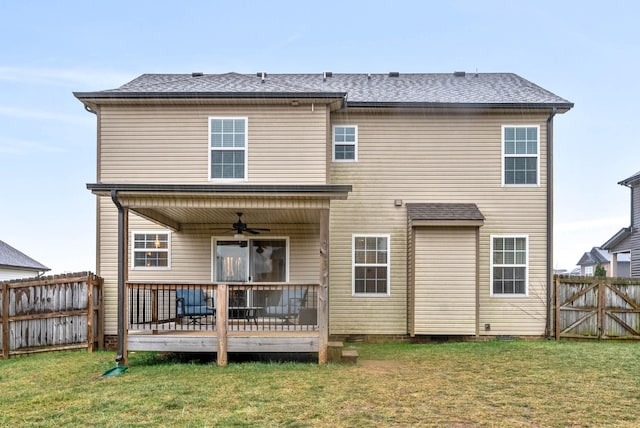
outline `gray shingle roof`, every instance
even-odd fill
[[[601,248],[597,247],[593,247],[589,252],[585,252],[577,264],[581,266],[586,266],[595,265],[599,263],[604,264],[611,262],[611,254],[607,251]],[[620,253],[617,259],[618,262],[630,262],[630,254]]]
[[[41,271],[48,271],[50,269],[21,252],[0,240],[0,266],[5,266],[31,269]]]
[[[408,215],[411,220],[484,220],[485,218],[478,208],[476,204],[470,203],[406,203]]]
[[[554,106],[567,109],[573,107],[572,103],[552,93],[513,73],[468,73],[463,75],[439,73],[399,74],[397,78],[386,74],[334,74],[325,78],[322,73],[314,74],[268,74],[264,80],[254,74],[225,73],[194,76],[190,74],[144,74],[118,88],[103,91],[74,93],[79,99],[97,98],[204,97],[313,97],[320,96],[342,98],[346,97],[347,105],[422,104],[472,104],[494,106],[521,104],[536,106]]]

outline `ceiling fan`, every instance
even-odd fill
[[[243,212],[237,212],[238,217],[238,221],[232,224],[232,228],[236,231],[237,234],[242,234],[245,232],[256,235],[262,232],[267,232],[271,230],[267,228],[250,228],[246,223],[242,222],[242,218]]]

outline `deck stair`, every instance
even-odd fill
[[[328,343],[328,361],[334,363],[352,364],[356,364],[358,359],[358,353],[356,349],[351,347],[344,348],[343,342],[337,341],[333,341]]]

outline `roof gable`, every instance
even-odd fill
[[[581,258],[576,265],[583,266],[587,266],[601,264],[606,264],[610,262],[612,258],[610,252],[602,248],[598,247],[593,247],[589,252],[585,252]],[[628,254],[618,254],[617,262],[628,262],[630,259]]]

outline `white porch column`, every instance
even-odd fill
[[[617,277],[618,275],[617,257],[617,253],[612,253],[611,267],[611,271],[609,276],[613,277]]]

